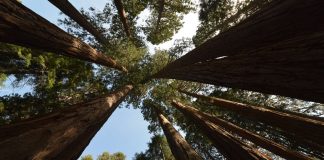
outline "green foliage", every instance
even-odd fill
[[[12,83],[17,87],[21,85],[29,85],[33,87],[33,91],[24,95],[8,95],[0,97],[0,124],[7,124],[39,115],[52,112],[63,107],[67,106],[99,96],[127,84],[133,84],[135,88],[126,99],[127,104],[131,104],[136,108],[140,108],[145,120],[150,121],[149,131],[154,134],[148,146],[148,150],[137,154],[134,159],[139,160],[166,159],[164,160],[174,160],[165,137],[161,135],[161,129],[152,106],[158,107],[174,125],[180,127],[185,134],[185,138],[196,151],[205,159],[222,159],[223,157],[206,137],[202,134],[194,123],[187,119],[178,111],[170,106],[170,101],[174,99],[180,100],[185,103],[191,104],[201,111],[217,116],[287,146],[308,153],[313,152],[319,155],[318,151],[312,151],[306,146],[297,145],[280,130],[251,120],[216,106],[212,106],[181,94],[177,90],[182,89],[194,92],[199,92],[235,101],[293,111],[323,115],[319,110],[323,110],[324,106],[320,104],[296,100],[288,98],[228,88],[174,80],[161,80],[151,79],[152,75],[193,48],[193,43],[198,46],[208,39],[238,23],[268,2],[268,0],[247,0],[236,3],[230,0],[201,0],[199,18],[201,23],[193,40],[189,39],[180,39],[175,41],[174,45],[167,50],[155,50],[154,54],[150,53],[145,39],[153,44],[158,44],[168,41],[182,26],[182,17],[194,9],[193,3],[189,0],[159,0],[155,1],[141,0],[123,1],[131,33],[131,39],[126,36],[115,6],[111,3],[107,3],[103,10],[99,11],[94,8],[82,9],[81,13],[107,38],[107,44],[100,44],[86,31],[70,18],[65,18],[58,21],[69,32],[92,46],[103,53],[115,58],[118,62],[128,69],[130,73],[124,74],[116,70],[71,58],[41,51],[8,44],[0,43],[0,85],[4,84],[8,76],[14,76],[16,80]],[[126,160],[124,153],[119,152],[111,154],[105,152],[98,156],[97,160]],[[144,24],[138,24],[139,15],[145,10],[150,12]],[[93,159],[90,154],[81,158],[83,160],[89,160]]]
[[[84,155],[86,156],[82,156],[81,159],[82,160],[93,160],[92,155]]]
[[[0,88],[4,86],[4,83],[7,79],[7,75],[2,73],[0,73]]]
[[[155,136],[151,137],[151,142],[148,143],[148,148],[145,152],[137,153],[135,155],[134,160],[151,160],[155,159],[156,160],[160,159],[167,160],[175,160],[169,147],[165,136],[159,135],[153,135]]]
[[[193,38],[194,44],[198,46],[207,40],[224,31],[237,24],[253,13],[260,9],[260,8],[271,0],[251,0],[237,1],[237,2],[230,0],[208,0],[210,1],[201,0],[200,5],[201,9],[199,13],[199,18],[201,23],[199,25],[196,34]]]
[[[147,40],[153,44],[158,44],[171,40],[172,36],[182,27],[182,23],[183,15],[188,13],[193,10],[193,3],[189,0],[163,0],[162,2],[158,1],[154,1],[150,3],[149,4],[149,8],[151,12],[150,16],[145,20],[146,24],[143,28],[143,32],[147,35]],[[162,7],[163,9],[160,8]]]
[[[106,151],[102,153],[103,154],[98,155],[97,160],[126,160],[126,157],[124,153],[120,152],[118,152],[111,154],[108,152]],[[84,155],[86,156],[82,156],[81,159],[82,160],[93,160],[92,155]]]

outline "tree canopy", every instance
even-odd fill
[[[107,3],[102,10],[91,7],[87,9],[83,8],[79,11],[84,17],[105,39],[104,43],[96,38],[71,18],[63,16],[58,19],[59,26],[72,35],[104,55],[114,58],[119,64],[127,69],[127,73],[88,61],[82,60],[34,47],[21,46],[4,42],[0,43],[0,87],[8,84],[16,87],[31,86],[33,90],[22,95],[16,94],[0,96],[0,125],[10,124],[54,112],[81,102],[86,102],[94,98],[102,96],[126,85],[132,84],[134,88],[123,102],[124,106],[140,109],[145,120],[149,122],[148,131],[153,134],[147,150],[134,155],[134,160],[149,160],[154,159],[175,160],[152,105],[156,106],[184,136],[186,140],[197,153],[204,159],[212,160],[225,158],[221,152],[201,130],[192,119],[188,119],[178,110],[171,105],[172,100],[178,100],[185,104],[190,104],[198,110],[234,124],[279,144],[291,150],[299,152],[311,157],[324,158],[323,146],[318,146],[317,142],[312,142],[295,137],[295,133],[288,132],[274,125],[256,121],[251,117],[247,117],[225,108],[184,94],[181,90],[248,104],[273,109],[285,113],[292,112],[296,115],[306,115],[323,122],[324,104],[286,97],[221,86],[171,79],[154,79],[154,76],[166,66],[200,45],[204,44],[207,40],[224,32],[243,21],[271,2],[270,0],[245,0],[241,1],[227,0],[201,0],[197,2],[189,0],[158,0],[154,1],[142,0],[133,0],[129,1],[121,1],[125,15],[121,16],[118,5],[112,1]],[[170,41],[183,25],[183,17],[190,12],[196,12],[199,17],[199,24],[195,36],[175,40],[172,46],[167,49],[155,48],[152,54],[151,44],[158,45]],[[234,138],[244,145],[255,148],[263,154],[275,159],[281,157],[269,151],[236,134],[232,134]],[[95,159],[100,160],[125,160],[126,156],[121,152],[112,153],[104,152]],[[84,155],[81,160],[93,160],[93,155]],[[125,29],[125,23],[123,19],[127,22],[128,29]],[[141,23],[140,19],[145,19]],[[14,79],[10,83],[9,79]]]
[[[96,160],[126,160],[126,157],[124,153],[120,152],[112,153],[112,154],[106,151],[101,154],[97,156]],[[81,157],[81,160],[94,160],[92,155],[85,155]]]

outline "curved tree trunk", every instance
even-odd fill
[[[173,100],[171,104],[186,116],[186,117],[195,122],[195,123],[213,143],[218,150],[227,158],[231,160],[244,159],[270,159],[264,155],[263,155],[255,149],[254,149],[240,141],[231,134],[212,122],[206,117],[203,116],[196,111],[189,108],[180,103]]]
[[[114,3],[117,9],[119,16],[124,28],[125,32],[128,38],[129,36],[130,38],[130,30],[129,26],[127,22],[126,14],[123,6],[122,0],[114,0]]]
[[[254,106],[236,102],[231,101],[219,98],[211,97],[206,96],[188,92],[182,90],[181,92],[207,102],[214,105],[225,108],[232,111],[236,112],[249,118],[264,122],[268,124],[279,128],[283,130],[296,135],[303,138],[303,139],[312,141],[313,143],[318,144],[322,146],[324,145],[324,121],[322,118],[318,118],[291,112],[287,111],[283,112],[280,111],[258,106]]]
[[[49,0],[49,2],[50,2],[58,8],[65,14],[71,18],[76,22],[82,27],[94,36],[100,43],[104,44],[108,42],[102,34],[89,22],[86,19],[68,0]]]
[[[168,120],[161,112],[158,108],[154,107],[153,107],[158,117],[159,121],[160,124],[166,137],[171,150],[174,156],[177,160],[202,160],[202,159],[196,152],[187,142],[180,134],[172,125]]]
[[[274,0],[265,7],[240,23],[206,42],[182,57],[168,65],[154,76],[156,78],[169,78],[192,81],[248,90],[271,94],[275,94],[319,102],[324,102],[324,73],[323,66],[324,56],[322,53],[324,50],[323,38],[324,40],[324,1],[318,0],[299,1],[293,0]]]
[[[289,159],[302,160],[306,160],[311,159],[311,158],[304,155],[295,151],[292,151],[285,147],[281,145],[249,131],[235,125],[231,123],[206,113],[201,112],[198,110],[192,107],[186,106],[190,110],[198,113],[214,123],[219,126],[220,126],[226,130],[236,134],[244,138],[249,140],[255,144],[276,154],[284,158]]]
[[[42,49],[47,51],[88,61],[92,62],[123,71],[128,72],[122,65],[117,64],[115,60],[97,51],[89,45],[74,37],[65,32],[56,26],[52,24],[32,11],[16,1],[8,0],[0,0],[0,42],[10,43],[27,47]]]
[[[64,160],[77,159],[93,137],[131,90],[134,86],[128,85],[118,90],[101,98],[94,99],[88,102],[77,104],[56,112],[48,114],[42,117],[24,120],[15,124],[0,126],[0,152],[1,158],[6,159],[24,160],[27,159],[60,159]]]

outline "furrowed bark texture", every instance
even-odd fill
[[[64,160],[77,159],[93,137],[107,120],[120,103],[134,86],[128,85],[104,97],[95,99],[88,102],[77,104],[60,111],[48,114],[42,117],[27,120],[13,124],[0,126],[0,152],[1,158],[6,159],[24,160],[27,159],[55,159]]]
[[[70,35],[24,6],[17,1],[9,0],[0,0],[0,42],[10,43],[27,47],[42,49],[42,50],[64,55],[103,65],[109,67],[117,69],[123,71],[127,71],[122,65],[117,64],[115,60],[97,51],[93,48],[87,44],[76,38]]]
[[[159,121],[160,124],[166,137],[171,150],[174,156],[177,160],[202,160],[202,159],[197,153],[187,142],[180,134],[172,125],[169,121],[158,109],[154,107],[156,113],[158,117]]]
[[[104,44],[108,42],[100,32],[89,22],[87,20],[71,3],[67,0],[49,0],[49,2],[50,2],[63,12],[65,14],[71,18],[76,22],[82,27],[94,36],[100,43]]]
[[[208,117],[205,117],[200,114],[196,111],[189,108],[178,102],[174,101],[172,101],[172,105],[185,115],[186,117],[195,122],[195,123],[203,132],[213,143],[218,150],[227,158],[231,160],[244,159],[270,159],[264,155],[263,155],[256,150],[248,146],[242,142],[240,141],[231,134],[219,126],[214,124],[212,121],[210,121]]]
[[[254,133],[242,128],[235,125],[231,123],[206,113],[204,113],[192,107],[186,106],[191,110],[195,111],[202,115],[202,116],[206,117],[211,121],[217,125],[222,127],[226,130],[236,134],[244,138],[249,140],[255,144],[272,152],[282,157],[288,159],[305,160],[312,159],[298,152],[289,150],[288,148],[279,144]]]
[[[114,0],[114,3],[117,9],[119,16],[124,28],[125,32],[128,38],[129,36],[130,38],[130,30],[129,26],[127,22],[126,14],[123,6],[122,0]]]
[[[211,97],[206,96],[188,92],[183,90],[179,92],[181,92],[207,102],[214,105],[225,108],[238,113],[247,117],[260,121],[264,122],[270,125],[275,126],[289,133],[310,141],[321,146],[324,146],[324,123],[323,119],[313,117],[287,111],[283,112],[276,110],[259,106],[255,106],[231,101],[219,98]]]
[[[323,55],[324,47],[324,1],[318,0],[299,1],[293,0],[274,0],[265,7],[240,23],[215,37],[207,41],[184,56],[173,62],[168,65],[153,77],[158,78],[168,78],[200,82],[235,88],[237,88],[271,94],[275,94],[307,100],[319,102],[324,102],[324,69],[324,53]]]

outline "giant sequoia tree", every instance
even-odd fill
[[[93,48],[85,43],[74,37],[70,35],[65,32],[41,17],[18,2],[16,1],[4,0],[6,1],[1,1],[0,15],[1,21],[4,23],[1,25],[0,40],[2,42],[11,43],[19,45],[41,49],[55,53],[73,57],[103,65],[114,68],[124,71],[128,71],[124,67],[120,66],[115,60],[97,51]],[[39,29],[36,32],[35,27]]]
[[[324,24],[322,20],[324,13],[321,7],[324,3],[318,0],[310,1],[278,0],[274,0],[262,9],[230,29],[207,41],[181,58],[170,64],[153,77],[158,78],[169,78],[193,81],[256,91],[264,93],[275,94],[319,102],[323,102],[323,76],[322,64],[323,56],[321,53],[323,46],[320,42],[323,37],[323,29]]]
[[[170,146],[172,152],[174,156],[177,160],[200,160],[202,159],[191,147],[184,139],[180,134],[172,125],[169,121],[162,113],[157,107],[151,104],[151,105],[154,109],[158,117],[159,121],[159,122],[162,128]]]
[[[322,115],[321,104],[293,99],[284,96],[294,97],[323,103],[322,67],[323,15],[323,2],[319,0],[300,1],[288,0],[248,0],[237,2],[229,0],[200,0],[199,15],[200,24],[194,39],[179,39],[168,50],[156,49],[154,54],[150,53],[149,42],[156,45],[170,40],[181,27],[183,15],[197,9],[192,0],[160,0],[156,1],[140,0],[125,1],[117,0],[109,2],[100,10],[93,8],[77,10],[66,0],[49,0],[69,17],[59,20],[59,24],[64,28],[66,32],[50,23],[16,1],[5,0],[0,2],[0,57],[0,82],[10,83],[4,79],[14,79],[10,84],[16,86],[22,86],[26,84],[32,88],[32,92],[21,95],[8,95],[0,97],[0,149],[1,158],[10,159],[77,159],[92,138],[122,101],[142,111],[144,119],[150,122],[148,129],[153,135],[146,151],[135,155],[136,160],[160,159],[170,160],[179,159],[275,159],[281,157],[289,159],[307,159],[313,157],[323,159],[323,119],[295,112],[304,112],[315,115]],[[192,41],[197,47],[184,56],[180,56],[192,49]],[[188,90],[187,96],[178,92],[179,89]],[[193,93],[200,93],[220,98],[207,97]],[[174,98],[188,105],[170,101]],[[110,155],[105,153],[100,156],[106,159]],[[169,78],[181,80],[156,79],[151,78]],[[118,71],[127,69],[127,74]],[[203,84],[194,82],[214,84],[219,86]],[[148,16],[141,15],[148,12]],[[258,91],[263,93],[250,92]]]
[[[67,0],[48,0],[57,7],[64,13],[75,21],[84,28],[96,38],[99,42],[103,44],[107,42],[106,38],[104,37],[102,33],[101,33],[89,22],[87,20],[76,8],[74,8],[72,4]]]
[[[324,132],[324,123],[323,119],[317,119],[319,118],[309,116],[287,111],[280,111],[272,109],[244,104],[213,97],[209,97],[188,92],[182,90],[181,92],[191,96],[193,96],[201,100],[204,100],[212,104],[237,112],[242,115],[250,117],[259,121],[262,121],[274,126],[279,127],[283,130],[287,131],[304,138],[312,141],[321,145],[323,145],[324,141],[323,140],[324,138],[322,133]]]
[[[21,122],[9,125],[1,126],[0,144],[1,148],[1,156],[5,159],[77,159],[93,137],[113,112],[124,99],[134,86],[128,85],[114,92],[103,97],[69,107],[61,111],[54,112],[44,116],[26,120]]]

